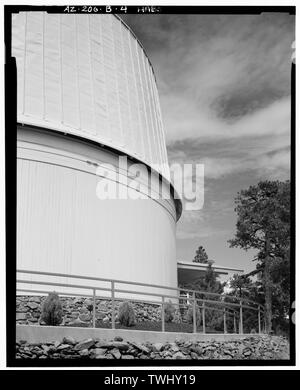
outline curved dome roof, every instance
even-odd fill
[[[72,15],[50,14],[43,12],[22,12],[12,16],[12,55],[16,57],[17,69],[17,114],[18,122],[41,127],[79,136],[114,148],[148,164],[169,180],[169,171],[165,141],[157,89],[151,65],[140,43],[128,27],[118,18],[112,15]]]

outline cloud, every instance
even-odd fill
[[[290,98],[284,98],[271,104],[265,108],[256,110],[255,112],[245,115],[232,123],[228,123],[220,119],[206,109],[197,108],[192,100],[188,99],[184,96],[170,96],[164,104],[169,108],[164,118],[165,127],[171,129],[167,134],[167,140],[168,146],[172,146],[173,142],[189,139],[200,139],[203,141],[210,139],[217,141],[226,138],[232,138],[252,136],[261,136],[267,134],[274,136],[284,133],[288,135],[290,127]]]
[[[290,162],[290,103],[291,45],[294,40],[294,17],[287,14],[244,15],[125,15],[126,21],[140,39],[154,67],[159,92],[170,163],[204,163],[204,208],[198,211],[184,211],[177,225],[177,236],[181,242],[188,240],[213,244],[216,236],[219,245],[215,250],[216,261],[221,264],[226,261],[230,264],[233,251],[226,251],[227,239],[234,236],[236,217],[234,210],[234,198],[237,192],[264,179],[285,180],[289,178]],[[194,178],[187,174],[184,178],[185,183],[191,188]],[[181,245],[187,252],[190,245]],[[236,250],[236,257],[245,255]]]

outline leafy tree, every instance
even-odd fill
[[[234,290],[234,295],[240,297],[240,298],[245,297],[250,295],[251,283],[251,281],[249,277],[244,275],[234,274],[229,282],[229,287]]]
[[[225,294],[234,297],[238,299],[235,301],[227,297],[223,300],[226,302],[231,302],[239,303],[239,298],[248,299],[255,302],[262,304],[264,303],[264,293],[262,290],[261,281],[253,281],[247,274],[239,275],[235,273],[229,281],[228,285],[231,290]],[[251,309],[243,308],[243,326],[244,332],[249,333],[254,329],[254,330],[258,331],[258,319],[257,312]],[[234,328],[233,319],[232,317],[228,319],[228,328]]]
[[[238,216],[235,238],[229,241],[231,247],[239,247],[247,250],[251,248],[257,249],[257,255],[254,260],[258,261],[257,269],[250,274],[261,273],[265,297],[265,311],[266,329],[269,334],[272,328],[272,290],[274,290],[274,267],[277,262],[280,270],[289,260],[290,234],[290,182],[270,181],[262,181],[255,186],[251,186],[246,190],[242,190],[237,196],[235,200],[236,205],[235,210]],[[279,282],[281,288],[283,287],[281,282]]]
[[[205,273],[194,282],[181,286],[183,288],[201,291],[208,293],[212,293],[223,294],[224,284],[218,280],[218,275],[212,267],[212,262],[208,261],[208,265]],[[211,303],[205,305],[207,307],[205,316],[206,320],[206,325],[208,328],[212,328],[216,330],[222,330],[223,324],[223,314],[216,310],[212,310],[215,308],[220,308],[220,305],[215,304]],[[216,296],[203,293],[200,292],[195,295],[197,299],[208,299],[212,301],[217,301],[221,299],[220,296]],[[210,309],[207,308],[210,307]]]
[[[199,246],[197,250],[196,249],[196,254],[193,260],[193,262],[202,263],[207,264],[208,262],[208,256],[206,252],[206,251],[203,246]]]

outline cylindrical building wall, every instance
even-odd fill
[[[177,287],[177,268],[175,248],[175,231],[179,210],[174,199],[156,199],[150,195],[142,199],[99,199],[97,192],[98,181],[97,168],[106,163],[113,164],[119,174],[115,182],[120,183],[120,178],[129,176],[128,171],[118,168],[120,155],[127,156],[129,166],[136,162],[143,162],[147,169],[138,179],[140,186],[130,191],[138,195],[148,187],[151,167],[154,171],[156,186],[167,192],[169,172],[157,91],[152,68],[139,42],[126,26],[114,15],[58,15],[31,12],[18,14],[13,17],[12,52],[17,61],[18,105],[17,248],[17,265],[19,269],[81,275]]]
[[[113,147],[152,166],[168,179],[169,172],[166,148],[156,85],[152,67],[142,47],[126,25],[113,15],[71,15],[51,14],[40,12],[22,12],[13,16],[12,25],[12,55],[16,57],[18,94],[17,113],[19,122],[76,135]]]

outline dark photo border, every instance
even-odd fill
[[[12,367],[126,367],[133,367],[164,366],[189,366],[193,367],[212,366],[294,366],[296,353],[295,325],[290,320],[290,360],[264,360],[185,360],[133,360],[129,361],[123,360],[99,360],[83,359],[74,361],[70,359],[52,360],[16,359],[15,354],[16,328],[15,310],[16,300],[16,195],[17,173],[16,169],[17,133],[17,80],[16,60],[11,55],[11,14],[23,11],[46,11],[50,13],[64,13],[65,6],[42,6],[4,5],[5,41],[5,172],[6,222],[6,298],[7,366]],[[164,14],[239,14],[256,15],[264,12],[296,14],[296,6],[157,6],[156,13]],[[290,173],[291,187],[291,220],[290,285],[291,289],[290,302],[295,302],[295,186],[296,182],[295,149],[295,82],[296,78],[295,65],[291,60],[291,169]],[[127,13],[136,14],[141,6],[127,6]],[[121,6],[111,6],[113,14],[122,14]],[[291,307],[290,312],[290,318],[296,309]],[[120,371],[119,375],[125,374],[127,371]],[[105,9],[105,4],[97,6]],[[143,375],[143,371],[139,371],[139,376]],[[77,13],[82,13],[78,7]]]

